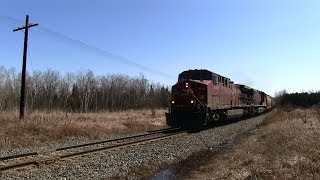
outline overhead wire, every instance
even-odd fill
[[[12,26],[17,25],[11,21],[13,21],[19,23],[23,22],[22,21],[17,19],[6,16],[4,16],[0,15],[0,21],[3,20],[2,22],[3,22],[9,25],[10,26]],[[30,43],[28,46],[29,51],[27,53],[30,64],[32,72],[33,74],[34,70],[33,65],[30,53]],[[22,30],[23,33],[26,30]]]
[[[27,62],[30,62],[31,69],[32,71],[32,75],[34,72],[34,70],[32,60],[30,53],[31,50],[29,49],[31,49],[29,44],[28,46],[28,52],[27,50],[28,55],[28,59],[29,61]]]
[[[80,46],[79,44],[68,41],[66,41],[60,38],[58,38],[49,34],[40,33],[39,35],[45,38],[47,38],[51,40],[58,41],[60,43],[73,47],[81,49],[85,47]],[[95,51],[93,51],[90,49],[86,49],[86,53],[90,53],[89,54],[101,56],[101,54]],[[127,64],[129,68],[136,69],[137,69],[137,68],[129,64]],[[109,57],[104,57],[107,58]],[[82,50],[81,52],[83,52]]]
[[[63,41],[65,41],[74,46],[88,51],[93,52],[96,54],[104,56],[105,58],[120,62],[144,71],[164,76],[169,78],[173,77],[172,76],[168,74],[152,68],[146,66],[129,60],[128,59],[110,52],[94,46],[88,44],[82,41],[73,39],[67,36],[44,27],[40,27],[40,30],[43,30],[43,32],[52,37],[57,38]]]
[[[42,36],[44,35],[44,37],[48,37],[61,43],[81,49],[82,49],[89,53],[102,56],[107,59],[110,60],[116,61],[127,65],[133,68],[142,70],[149,73],[154,74],[160,75],[167,78],[174,78],[173,76],[166,73],[150,67],[131,61],[124,57],[110,52],[108,51],[86,43],[82,41],[74,39],[63,34],[52,30],[48,28],[41,25],[40,24],[36,31],[39,31]],[[0,14],[0,18],[9,21],[13,22],[12,21],[21,23],[22,21],[18,19],[6,16],[1,16]]]
[[[20,23],[24,21],[22,21],[11,17],[0,15],[0,19],[1,19],[3,23],[4,21],[8,23],[7,24],[9,23],[10,25],[14,25],[16,24],[12,22],[15,22]]]

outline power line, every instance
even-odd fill
[[[0,15],[0,18],[4,20],[11,21],[12,22],[13,21],[19,23],[24,22],[22,20],[14,18],[7,16]]]
[[[32,72],[33,75],[34,71],[34,70],[32,61],[30,53],[31,49],[29,44],[28,46],[30,47],[28,47],[29,51],[26,53],[28,53],[28,57],[30,64]]]
[[[127,65],[136,69],[138,69],[154,74],[160,75],[167,78],[175,78],[175,77],[166,73],[153,68],[151,68],[142,64],[137,63],[119,55],[115,54],[92,45],[90,45],[82,41],[74,39],[58,32],[52,30],[43,26],[40,26],[37,30],[42,34],[60,42],[86,51],[93,54],[102,56],[107,59],[110,60],[116,61]],[[4,19],[8,21],[21,22],[21,20],[6,16],[0,16],[1,19]]]
[[[17,19],[12,18],[5,16],[0,15],[0,22],[4,23],[10,26],[14,26],[18,23],[23,23],[23,21],[18,20],[17,22]],[[15,22],[17,23],[14,23]]]
[[[73,39],[67,36],[44,27],[40,27],[40,29],[48,35],[50,35],[55,38],[57,38],[63,41],[65,41],[74,46],[80,48],[90,51],[103,56],[108,59],[109,59],[123,63],[136,68],[142,70],[152,73],[167,77],[168,78],[172,78],[172,76],[166,73],[160,71],[132,61],[128,60],[128,59],[110,52],[94,46],[88,44],[82,41]]]

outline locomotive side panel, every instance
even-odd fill
[[[239,105],[240,107],[244,107],[249,106],[253,104],[253,90],[249,87],[244,85],[238,84],[237,83],[237,87],[239,91]]]
[[[267,102],[266,103],[267,109],[271,109],[272,108],[274,104],[273,99],[271,96],[267,95],[266,96],[267,101],[266,99]]]
[[[254,102],[254,105],[257,106],[261,105],[262,100],[261,96],[261,92],[257,90],[254,90],[254,100],[253,98]]]
[[[221,89],[220,93],[221,92],[220,96],[222,97],[222,107],[225,109],[230,109],[231,107],[232,99],[231,92],[231,88],[230,88],[227,86],[223,85],[222,87],[221,85]]]
[[[238,85],[234,84],[233,87],[233,94],[234,92],[233,101],[235,102],[234,105],[235,108],[241,107],[242,105],[240,98],[241,91]]]
[[[221,83],[215,83],[217,84],[212,83],[209,83],[207,87],[208,88],[208,92],[207,97],[208,101],[207,103],[208,107],[212,110],[219,109],[228,109],[232,107],[232,103],[233,101],[231,87],[226,86]]]
[[[260,92],[261,98],[260,106],[261,105],[265,107],[267,106],[267,96],[264,92]]]
[[[210,109],[214,110],[212,109],[218,109],[220,106],[220,99],[218,95],[217,95],[219,91],[219,87],[215,85],[212,83],[213,84],[208,84],[207,89],[207,93],[208,91],[207,96],[207,105]]]

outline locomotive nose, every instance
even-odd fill
[[[182,81],[184,82],[180,82],[176,84],[176,89],[177,91],[181,91],[190,90],[188,91],[192,90],[192,88],[194,84],[192,81]]]
[[[177,83],[174,87],[173,85],[172,94],[173,92],[172,100],[171,104],[173,108],[193,108],[197,107],[198,104],[206,100],[202,97],[205,97],[207,88],[206,89],[206,85],[201,82],[196,81],[192,80],[187,80]]]

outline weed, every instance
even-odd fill
[[[194,168],[186,177],[192,179],[320,179],[320,155],[319,151],[320,147],[319,143],[320,137],[320,124],[317,119],[313,118],[316,112],[309,109],[296,109],[291,111],[278,110],[268,115],[263,122],[263,125],[256,134],[251,136],[247,139],[243,139],[233,145],[222,153],[209,156],[199,155],[189,161],[194,162],[200,162],[197,166],[198,168]],[[187,164],[186,168],[190,167]],[[206,159],[201,158],[202,156]]]
[[[60,111],[46,113],[44,112],[35,112],[27,115],[25,120],[19,121],[18,111],[0,112],[0,137],[2,138],[0,141],[0,148],[11,147],[24,147],[37,146],[41,143],[61,142],[67,137],[77,137],[97,138],[109,133],[136,132],[141,131],[158,129],[165,126],[165,115],[164,117],[165,110],[159,109],[157,113],[148,112],[148,110],[132,110],[120,112],[87,113],[67,113]]]

